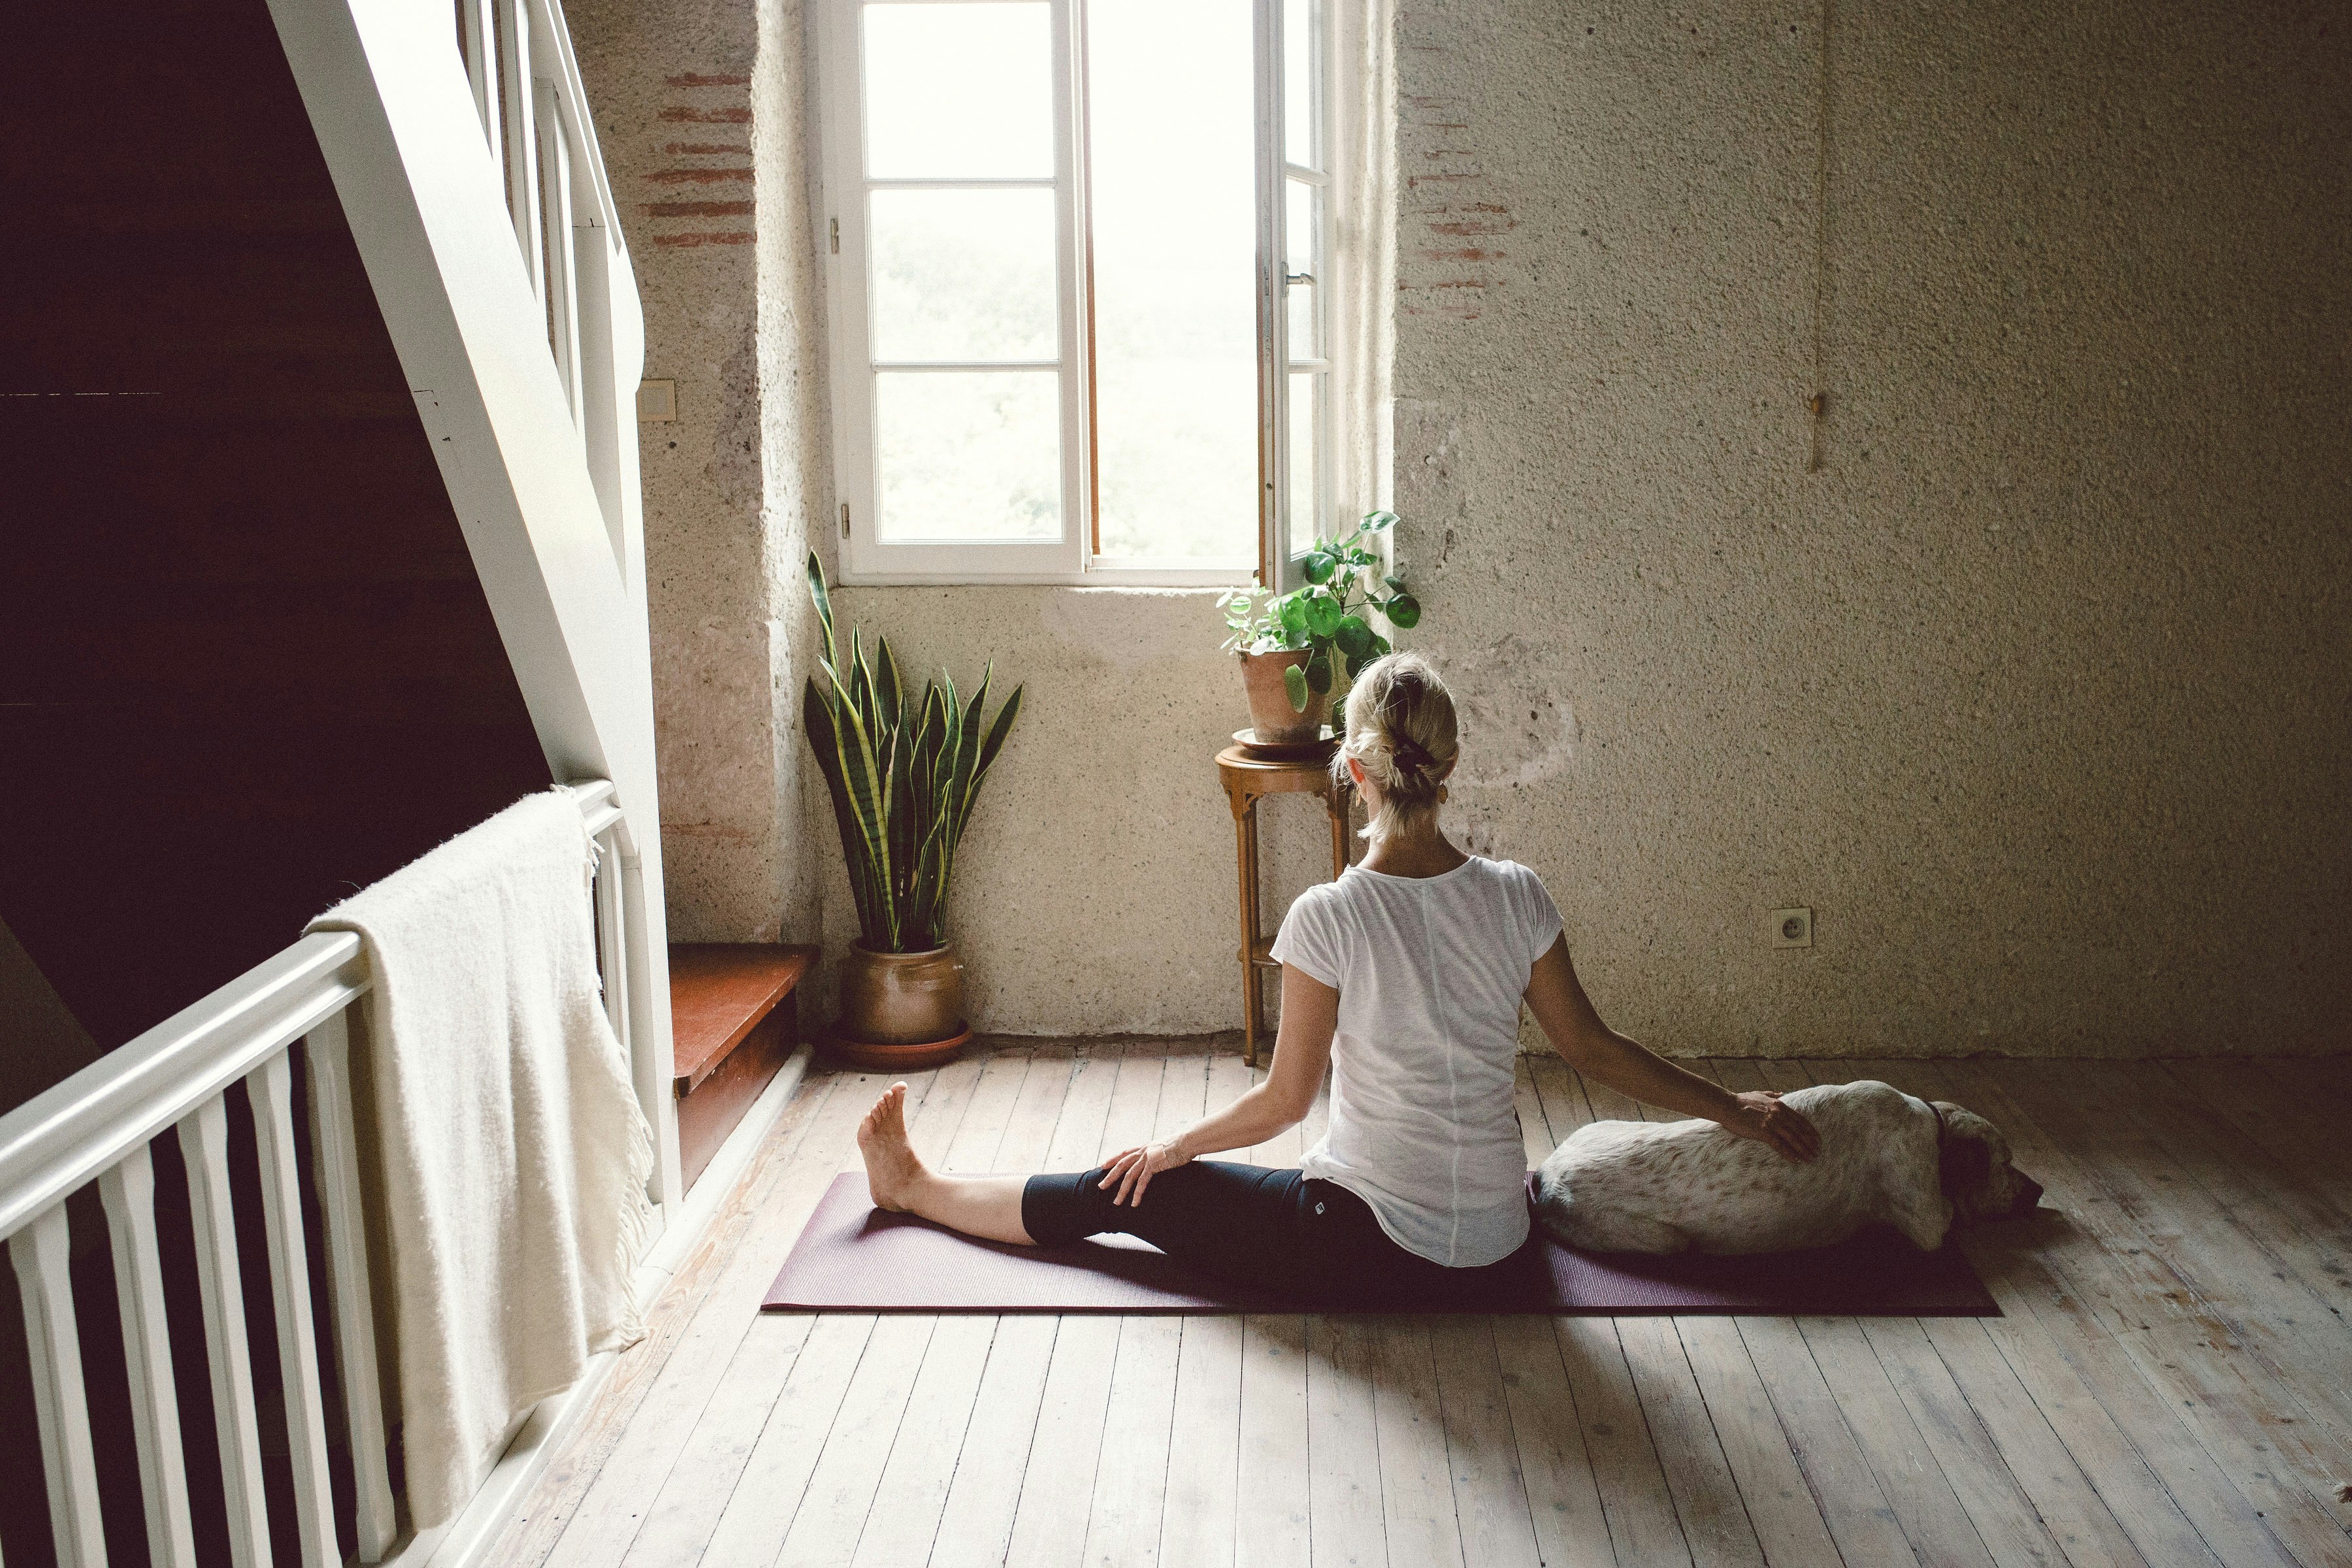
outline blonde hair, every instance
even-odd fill
[[[1449,690],[1432,665],[1419,654],[1407,652],[1385,655],[1361,668],[1348,695],[1344,710],[1346,735],[1332,763],[1335,781],[1348,783],[1347,758],[1358,760],[1379,795],[1362,837],[1376,841],[1434,820],[1445,779],[1458,754],[1456,713]]]

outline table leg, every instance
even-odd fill
[[[1246,1064],[1255,1068],[1257,1060],[1257,1038],[1260,1024],[1260,989],[1254,957],[1257,921],[1256,834],[1255,800],[1250,799],[1235,812],[1240,912],[1240,957],[1244,983],[1244,1052]]]
[[[1267,1038],[1269,1033],[1264,993],[1265,969],[1255,962],[1255,951],[1264,937],[1261,921],[1262,893],[1256,812],[1254,801],[1250,825],[1251,895],[1250,900],[1251,929],[1245,950],[1250,992],[1249,1003],[1251,1015],[1246,1065],[1256,1067],[1258,1056],[1257,1042]]]

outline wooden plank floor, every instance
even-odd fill
[[[535,1568],[798,1564],[1277,1568],[1680,1565],[2352,1564],[2352,1064],[2340,1061],[2084,1062],[1722,1062],[1698,1064],[1734,1089],[1876,1078],[1990,1116],[2048,1191],[2039,1217],[1961,1236],[2007,1314],[1999,1320],[762,1316],[756,1304],[822,1190],[856,1160],[851,1131],[885,1079],[812,1073],[733,1199],[492,1560]],[[928,1156],[959,1171],[1068,1169],[1192,1121],[1251,1081],[1239,1058],[1185,1045],[996,1048],[910,1081],[916,1139]],[[1527,1061],[1518,1102],[1531,1160],[1588,1120],[1642,1112],[1550,1058]],[[1321,1115],[1251,1157],[1286,1165],[1319,1133]]]

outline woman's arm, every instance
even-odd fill
[[[1335,1027],[1339,993],[1292,966],[1284,966],[1279,1030],[1268,1078],[1172,1139],[1124,1151],[1108,1162],[1102,1187],[1120,1183],[1114,1202],[1139,1205],[1151,1176],[1204,1154],[1254,1146],[1300,1122],[1313,1104],[1328,1067]]]
[[[1564,936],[1556,939],[1532,968],[1526,1000],[1556,1052],[1583,1075],[1647,1104],[1717,1122],[1735,1133],[1764,1142],[1792,1160],[1810,1161],[1819,1154],[1819,1132],[1800,1111],[1782,1103],[1777,1091],[1734,1092],[1662,1058],[1636,1042],[1610,1029],[1597,1014],[1576,976]]]

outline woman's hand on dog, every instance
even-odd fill
[[[1764,1142],[1792,1161],[1806,1163],[1817,1158],[1820,1151],[1819,1130],[1800,1111],[1783,1102],[1780,1091],[1739,1091],[1733,1112],[1721,1120],[1721,1125],[1737,1135]]]
[[[1119,1189],[1114,1197],[1114,1205],[1139,1206],[1149,1183],[1155,1174],[1188,1163],[1192,1156],[1182,1149],[1176,1139],[1125,1150],[1105,1163],[1106,1176],[1098,1185],[1107,1188],[1117,1181]]]

